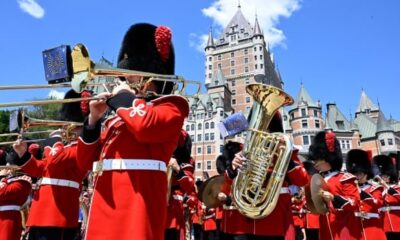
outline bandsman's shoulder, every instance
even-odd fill
[[[340,178],[340,182],[352,181],[356,180],[356,176],[350,173],[346,172],[341,174],[343,175]]]
[[[168,95],[157,98],[151,101],[154,104],[160,104],[168,102],[172,102],[173,103],[187,116],[189,112],[189,104],[187,98],[177,95]]]

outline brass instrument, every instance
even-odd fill
[[[251,84],[246,87],[246,91],[254,98],[254,104],[245,143],[243,150],[244,155],[247,159],[247,167],[243,170],[239,171],[235,179],[232,188],[233,198],[239,211],[244,215],[253,219],[257,219],[265,217],[271,213],[276,206],[282,185],[284,180],[291,155],[292,145],[288,136],[281,133],[268,133],[268,127],[274,115],[279,108],[294,103],[293,98],[278,88],[272,86],[261,84]]]
[[[146,93],[147,86],[153,81],[164,82],[163,91],[169,81],[170,82],[174,83],[173,93],[176,94],[188,97],[193,96],[197,96],[201,89],[201,85],[199,81],[185,80],[182,76],[158,74],[146,72],[101,66],[96,66],[89,56],[89,53],[86,47],[82,44],[77,44],[73,48],[70,56],[67,57],[71,60],[62,64],[73,65],[67,67],[73,69],[73,73],[72,80],[70,84],[61,83],[57,84],[50,84],[46,86],[25,85],[15,86],[0,86],[0,90],[8,90],[27,89],[61,87],[71,87],[75,92],[79,93],[85,90],[89,90],[97,86],[113,86],[118,85],[118,81],[114,81],[102,83],[97,83],[89,82],[98,77],[110,77],[119,78],[134,77],[140,79],[137,83],[128,83],[131,88],[136,90],[143,89],[147,95],[157,95],[153,92]],[[40,100],[36,101],[4,103],[0,104],[0,108],[6,107],[29,106],[35,105],[34,106],[59,103],[68,103],[86,100],[88,101],[101,99],[97,96],[86,98]],[[189,84],[198,86],[195,92],[192,96],[188,94],[187,89]]]
[[[18,110],[17,119],[14,119],[15,123],[12,123],[10,118],[10,125],[16,125],[16,128],[20,129],[21,133],[12,133],[2,134],[2,136],[18,136],[23,135],[21,136],[27,135],[27,133],[35,134],[51,132],[55,130],[49,130],[33,132],[26,132],[28,129],[36,127],[63,127],[63,138],[67,141],[75,140],[78,136],[73,133],[73,130],[77,127],[83,126],[83,124],[78,122],[63,121],[51,120],[45,120],[33,118],[29,117],[22,109]],[[7,145],[15,143],[15,141],[10,141],[6,142],[0,142],[0,145]],[[25,140],[25,142],[37,142],[45,139],[36,139],[34,140]]]
[[[171,165],[168,165],[167,168],[167,205],[169,205],[170,196],[171,196],[172,185],[173,169]]]

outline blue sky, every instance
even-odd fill
[[[302,82],[314,100],[320,100],[324,104],[334,101],[346,116],[355,111],[359,101],[362,88],[375,103],[379,103],[387,118],[391,115],[400,121],[399,101],[400,79],[400,17],[398,13],[400,2],[396,0],[324,0],[241,0],[242,11],[252,25],[256,14],[270,44],[277,64],[285,82],[285,90],[295,98]],[[116,0],[112,1],[88,0],[84,1],[72,0],[9,0],[0,2],[1,35],[0,40],[0,85],[23,84],[46,84],[43,67],[41,52],[46,49],[65,44],[73,45],[80,42],[84,43],[89,49],[92,59],[98,60],[102,55],[115,62],[123,35],[130,25],[139,22],[148,22],[158,25],[167,25],[172,29],[176,55],[176,73],[187,78],[204,82],[204,55],[201,50],[205,36],[212,25],[215,38],[237,10],[238,0],[221,0],[163,1],[159,0],[143,1]],[[48,97],[49,90],[34,90],[30,91],[0,91],[0,102],[19,101],[27,99]]]

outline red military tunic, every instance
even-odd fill
[[[203,230],[206,231],[213,231],[217,230],[216,221],[216,209],[214,208],[206,208],[203,204]]]
[[[360,196],[361,198],[360,207],[360,211],[355,213],[358,218],[360,226],[363,230],[363,240],[372,239],[378,239],[383,240],[387,238],[383,230],[383,221],[379,214],[379,209],[383,204],[383,197],[382,195],[383,187],[378,185],[374,186],[369,184],[365,184],[360,187],[361,192]]]
[[[306,209],[305,222],[305,228],[308,229],[319,229],[319,215],[312,213],[307,210]]]
[[[185,164],[181,164],[182,173],[180,172],[177,176],[173,176],[172,183],[172,189],[170,197],[168,204],[167,214],[166,229],[173,228],[180,230],[184,229],[185,224],[184,213],[184,209],[183,205],[184,195],[190,193],[194,191],[194,179],[193,175],[190,171],[185,169],[188,164],[184,163]]]
[[[357,222],[358,220],[355,216],[355,212],[358,211],[360,198],[355,176],[349,173],[343,173],[336,171],[325,174],[324,178],[328,186],[328,191],[334,195],[334,200],[329,205],[329,213],[326,215],[320,215],[320,232],[319,230],[320,239],[327,239],[325,240],[333,239],[337,240],[348,239],[360,239],[362,230]]]
[[[59,141],[53,144],[55,145],[45,147],[42,160],[38,160],[32,154],[28,161],[21,167],[24,172],[34,177],[42,177],[38,183],[38,188],[34,193],[27,223],[27,226],[44,227],[52,227],[71,228],[78,227],[79,207],[79,199],[82,181],[86,175],[87,171],[78,168],[76,159],[77,149],[77,141],[65,146]]]
[[[176,147],[184,120],[189,110],[187,101],[179,96],[167,96],[148,102],[143,99],[137,98],[132,101],[130,107],[116,107],[117,116],[112,117],[105,122],[105,128],[100,137],[96,136],[94,140],[84,136],[94,136],[90,133],[89,127],[85,126],[82,137],[79,141],[78,148],[78,158],[83,168],[89,168],[94,161],[100,161],[104,163],[102,175],[96,176],[86,234],[86,240],[132,239],[151,240],[162,240],[164,236],[167,206],[166,196],[167,192],[166,165]],[[95,132],[99,132],[99,122],[97,126]],[[151,169],[144,170],[146,166],[151,166]]]
[[[289,183],[298,186],[303,186],[308,183],[309,177],[306,171],[299,162],[296,154],[292,154],[292,159],[286,174],[286,179],[283,183],[276,207],[271,213],[271,214],[264,218],[255,220],[246,218],[239,220],[242,223],[244,223],[246,233],[258,236],[286,236],[286,239],[294,239],[294,231],[293,218],[291,210],[291,195],[288,187]],[[222,191],[225,192],[227,188],[224,186]],[[231,221],[238,221],[235,219],[231,219]],[[229,185],[229,180],[225,182]]]
[[[299,199],[298,199],[294,197],[292,199],[292,210],[294,222],[294,224],[296,227],[303,228],[305,227],[305,214],[306,212],[304,208],[305,204],[305,198],[303,197]]]
[[[381,211],[381,216],[383,217],[384,225],[384,231],[387,232],[393,232],[400,233],[400,186],[398,185],[390,185],[390,188],[385,190],[383,195],[384,199],[384,206],[380,209]]]
[[[2,178],[0,185],[0,240],[20,240],[21,235],[22,231],[22,221],[21,217],[20,208],[27,200],[31,191],[31,183],[28,177],[23,177]]]

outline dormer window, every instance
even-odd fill
[[[393,145],[393,139],[389,138],[391,139],[388,139],[388,145]]]
[[[366,110],[365,108],[365,112],[368,114],[370,114],[370,109],[368,107]]]
[[[337,128],[341,130],[344,130],[345,128],[344,122],[342,121],[336,121]]]
[[[380,142],[381,146],[385,146],[385,143],[384,139],[381,139]]]

